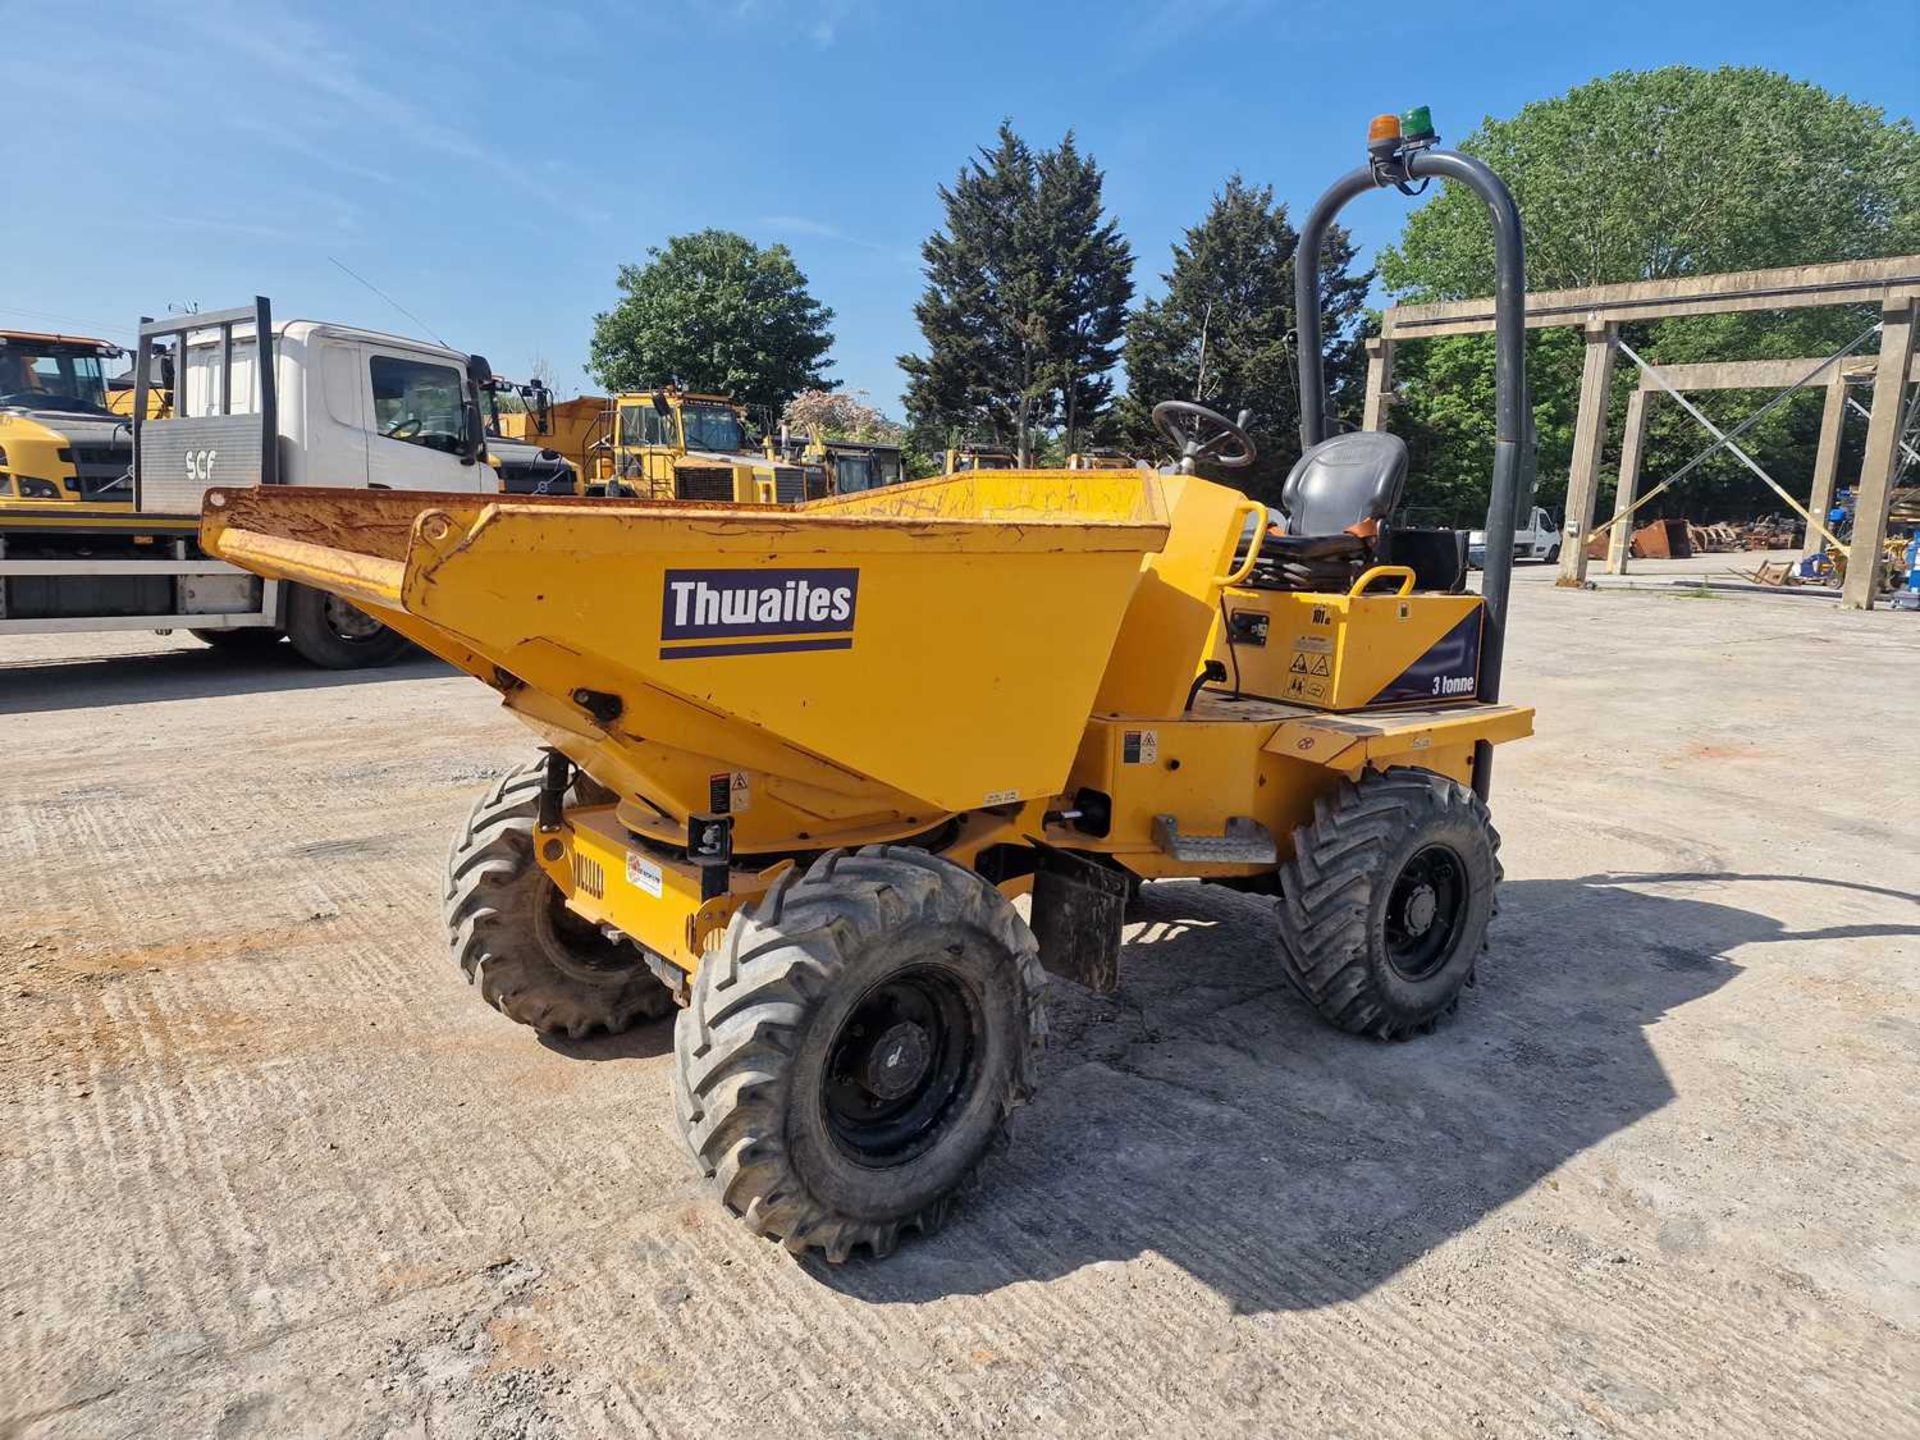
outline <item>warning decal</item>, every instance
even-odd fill
[[[663,892],[663,878],[659,865],[630,850],[626,858],[626,870],[628,883],[651,897],[660,898]]]
[[[1157,731],[1152,730],[1124,731],[1122,759],[1122,764],[1152,764],[1157,762]]]

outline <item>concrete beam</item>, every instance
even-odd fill
[[[1761,389],[1780,390],[1800,383],[1822,363],[1825,356],[1796,359],[1730,361],[1659,365],[1660,375],[1676,390],[1690,391]],[[1878,366],[1870,353],[1867,357],[1853,356],[1818,374],[1810,384],[1825,385],[1837,370],[1846,383],[1871,384]],[[1638,388],[1650,391],[1662,388],[1650,375],[1642,374]],[[1920,381],[1920,358],[1916,358],[1909,377]]]
[[[1629,395],[1616,493],[1615,522],[1608,534],[1607,574],[1616,575],[1627,573],[1633,524],[1630,515],[1636,498],[1643,459],[1649,412],[1653,397],[1646,390],[1635,390]]]
[[[1609,410],[1610,386],[1616,352],[1617,327],[1609,323],[1589,323],[1585,330],[1586,345],[1562,533],[1558,585],[1583,586],[1587,572],[1586,535],[1592,527]]]
[[[1906,377],[1910,374],[1915,348],[1916,321],[1920,318],[1920,297],[1910,291],[1882,307],[1882,339],[1872,408],[1855,507],[1853,532],[1841,603],[1843,609],[1872,609],[1891,496],[1892,480],[1898,468],[1902,424],[1906,409]]]
[[[1526,324],[1529,328],[1646,321],[1685,315],[1807,308],[1884,300],[1889,291],[1920,288],[1920,255],[1720,274],[1532,293],[1526,297]],[[1390,307],[1383,317],[1383,337],[1390,340],[1492,332],[1494,322],[1491,296],[1463,301]]]
[[[1839,456],[1846,415],[1847,377],[1837,376],[1827,384],[1812,477],[1812,484],[1808,506],[1809,514],[1825,523],[1832,506],[1836,485]],[[1827,541],[1809,525],[1804,536],[1802,555],[1812,555],[1824,551]]]
[[[1374,337],[1365,341],[1368,363],[1362,429],[1369,431],[1386,430],[1386,411],[1392,400],[1392,373],[1394,346],[1392,341]]]

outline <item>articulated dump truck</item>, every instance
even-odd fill
[[[544,747],[484,795],[453,844],[443,890],[453,956],[490,1004],[528,1026],[578,1036],[678,1010],[673,1091],[680,1133],[724,1204],[756,1231],[836,1261],[939,1223],[1032,1083],[1045,1026],[1045,971],[1104,992],[1116,986],[1127,904],[1142,881],[1192,878],[1276,896],[1276,966],[1334,1026],[1387,1038],[1421,1032],[1453,1009],[1482,956],[1500,868],[1487,802],[1493,744],[1530,734],[1532,712],[1497,700],[1509,545],[1496,533],[1485,598],[1463,592],[1459,548],[1395,529],[1408,456],[1393,436],[1328,435],[1318,365],[1305,366],[1304,456],[1286,483],[1282,515],[1196,470],[1250,464],[1254,446],[1235,421],[1183,401],[1160,405],[1154,418],[1182,458],[1180,470],[978,470],[788,506],[261,488],[207,492],[202,543],[238,566],[337,595],[491,687]],[[1522,428],[1518,286],[1504,303],[1495,532],[1512,527]],[[1499,200],[1506,192],[1477,161],[1423,152],[1361,176],[1365,187],[1444,172]],[[1302,264],[1303,345],[1317,355],[1316,275]],[[1315,257],[1336,206],[1324,201],[1303,230],[1300,255]],[[1517,223],[1499,253],[1517,268]]]

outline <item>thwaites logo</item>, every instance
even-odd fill
[[[666,570],[662,600],[661,659],[678,659],[852,648],[855,625],[859,571],[852,568],[810,568],[802,569]]]

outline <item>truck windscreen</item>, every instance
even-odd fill
[[[689,405],[682,406],[681,413],[687,449],[694,451],[737,453],[746,449],[746,441],[743,426],[734,411],[722,405]]]
[[[0,404],[73,412],[107,412],[103,363],[98,355],[31,351],[11,345],[0,348]]]

